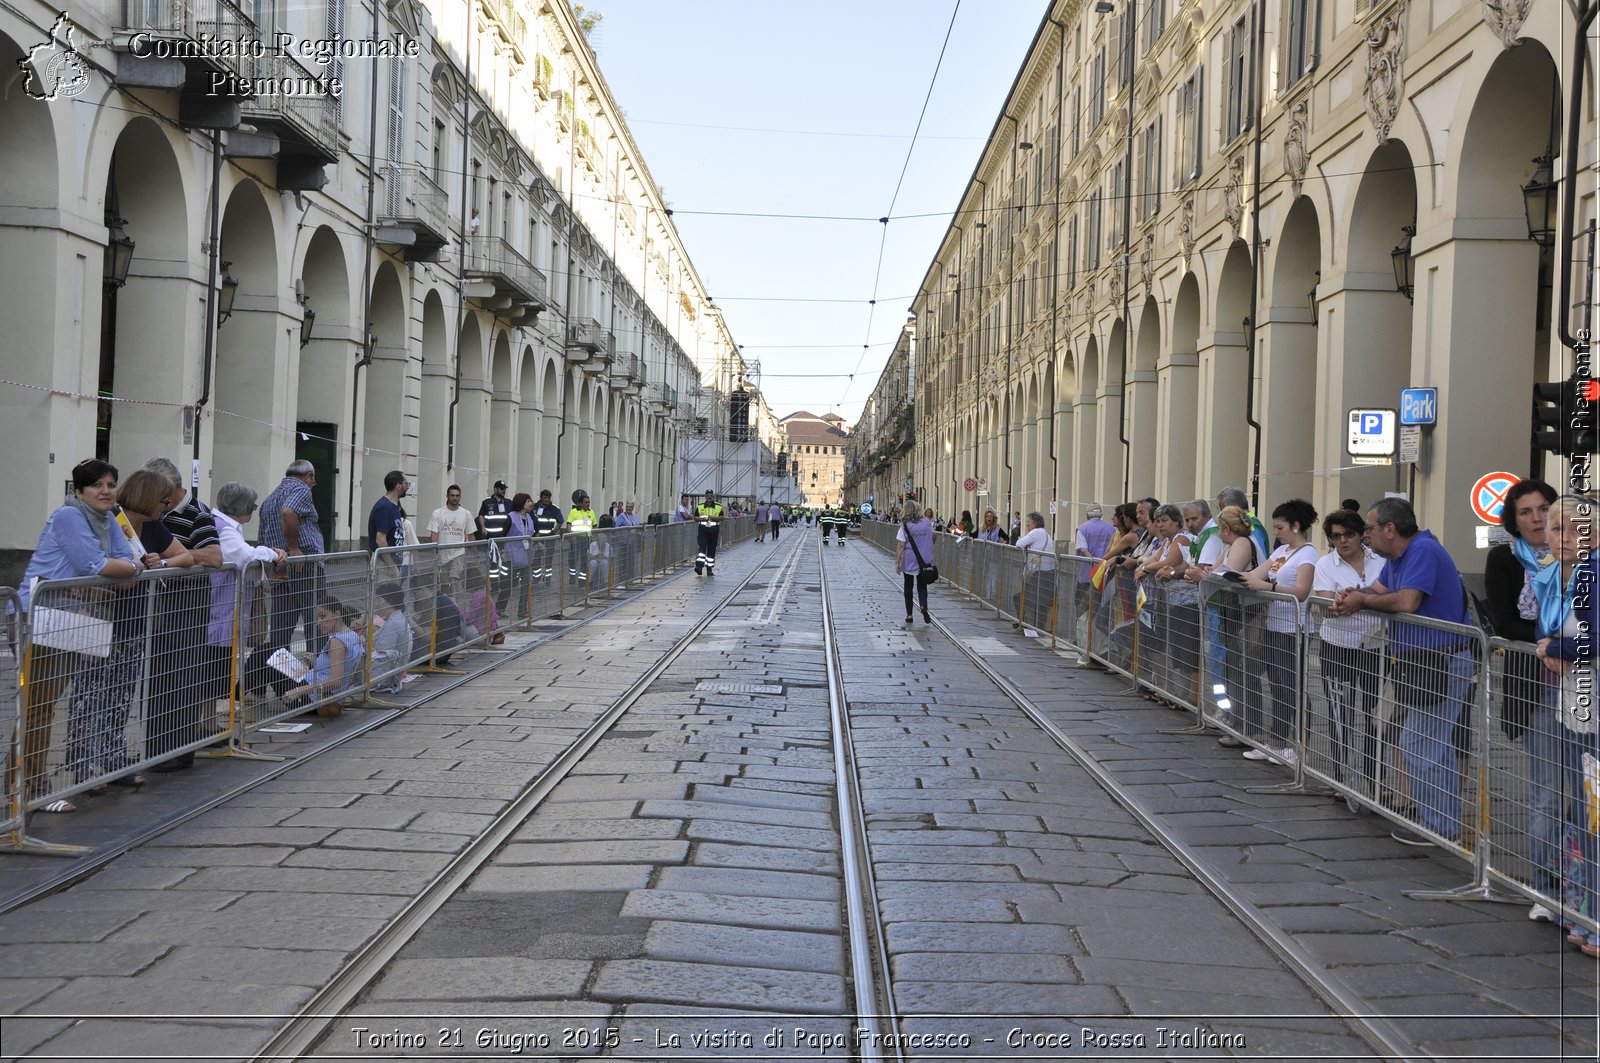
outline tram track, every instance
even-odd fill
[[[0,900],[0,917],[90,876],[111,864],[117,858],[231,802],[324,755],[333,752],[530,653],[542,649],[605,618],[637,600],[640,594],[649,593],[687,576],[688,566],[638,593],[621,598],[509,652],[495,651],[468,670],[448,677],[448,681],[421,695],[417,700],[402,706],[361,710],[365,716],[361,723],[327,740],[305,748],[258,775],[212,795],[176,813],[151,822],[134,833],[100,846],[88,855],[61,866],[60,871]]]
[[[335,1023],[441,909],[543,805],[553,790],[564,781],[612,728],[730,607],[736,606],[739,595],[773,566],[765,560],[734,586],[700,619],[678,638],[588,725],[506,808],[379,931],[348,959],[346,964],[249,1058],[257,1062],[301,1058],[327,1035]],[[779,565],[780,574],[793,575],[788,563],[804,546],[797,544]]]
[[[834,755],[836,800],[839,822],[850,983],[858,1033],[859,1058],[866,1060],[904,1060],[898,1036],[899,1025],[889,966],[887,943],[883,930],[869,846],[864,804],[851,734],[848,703],[834,624],[825,556],[828,543],[818,537],[818,558],[830,723]]]
[[[932,626],[946,636],[976,671],[985,676],[1016,708],[1089,773],[1090,777],[1195,878],[1212,897],[1219,901],[1362,1041],[1382,1059],[1398,1061],[1426,1060],[1433,1057],[1412,1044],[1391,1021],[1367,1013],[1367,1002],[1341,979],[1324,968],[1285,931],[1268,920],[1261,910],[1206,862],[1150,809],[998,669],[963,643],[936,615]],[[860,554],[869,566],[899,591],[897,577],[870,555]]]

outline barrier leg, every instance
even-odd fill
[[[67,685],[65,676],[36,678],[29,674],[31,670],[50,672],[49,664],[53,659],[60,663],[60,655],[48,651],[37,655],[31,645],[25,649],[18,681],[18,696],[15,702],[17,717],[12,739],[5,780],[8,829],[0,831],[0,849],[67,857],[80,856],[92,851],[89,847],[51,842],[36,838],[27,833],[29,815],[26,787],[29,761],[25,754],[30,718],[42,713],[47,715]]]

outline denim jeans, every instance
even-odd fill
[[[1406,704],[1399,745],[1411,785],[1411,794],[1419,809],[1421,826],[1447,839],[1459,840],[1461,806],[1460,779],[1454,733],[1473,683],[1476,667],[1470,651],[1463,649],[1444,656],[1444,675],[1433,678],[1430,685],[1442,691],[1442,697],[1417,698],[1418,704]]]
[[[1581,754],[1557,718],[1561,687],[1550,683],[1542,688],[1540,702],[1532,707],[1522,742],[1528,761],[1528,857],[1533,870],[1533,884],[1541,893],[1559,899],[1560,891],[1562,834],[1568,808],[1581,792]]]

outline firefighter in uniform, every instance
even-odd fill
[[[852,513],[851,508],[841,502],[840,506],[835,509],[835,523],[838,541],[841,546],[845,544],[847,534],[852,522]]]
[[[538,502],[533,511],[535,540],[539,540],[532,545],[533,557],[533,578],[543,585],[548,585],[554,574],[555,537],[559,535],[564,515],[553,503],[551,490],[545,489],[540,492]]]
[[[816,519],[824,545],[830,541],[833,526],[832,519],[832,508],[825,504],[817,513]]]
[[[695,519],[698,525],[697,536],[697,556],[695,564],[696,574],[714,575],[714,564],[720,532],[720,524],[724,519],[724,507],[716,501],[714,491],[707,488],[703,501],[695,506]]]
[[[588,555],[592,531],[597,525],[598,519],[592,508],[588,493],[576,489],[573,493],[574,508],[568,512],[567,530],[572,533],[569,549],[569,585],[588,580]]]

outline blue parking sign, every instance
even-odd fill
[[[1400,396],[1399,421],[1400,425],[1436,425],[1438,416],[1437,401],[1437,388],[1431,387],[1403,389]]]

